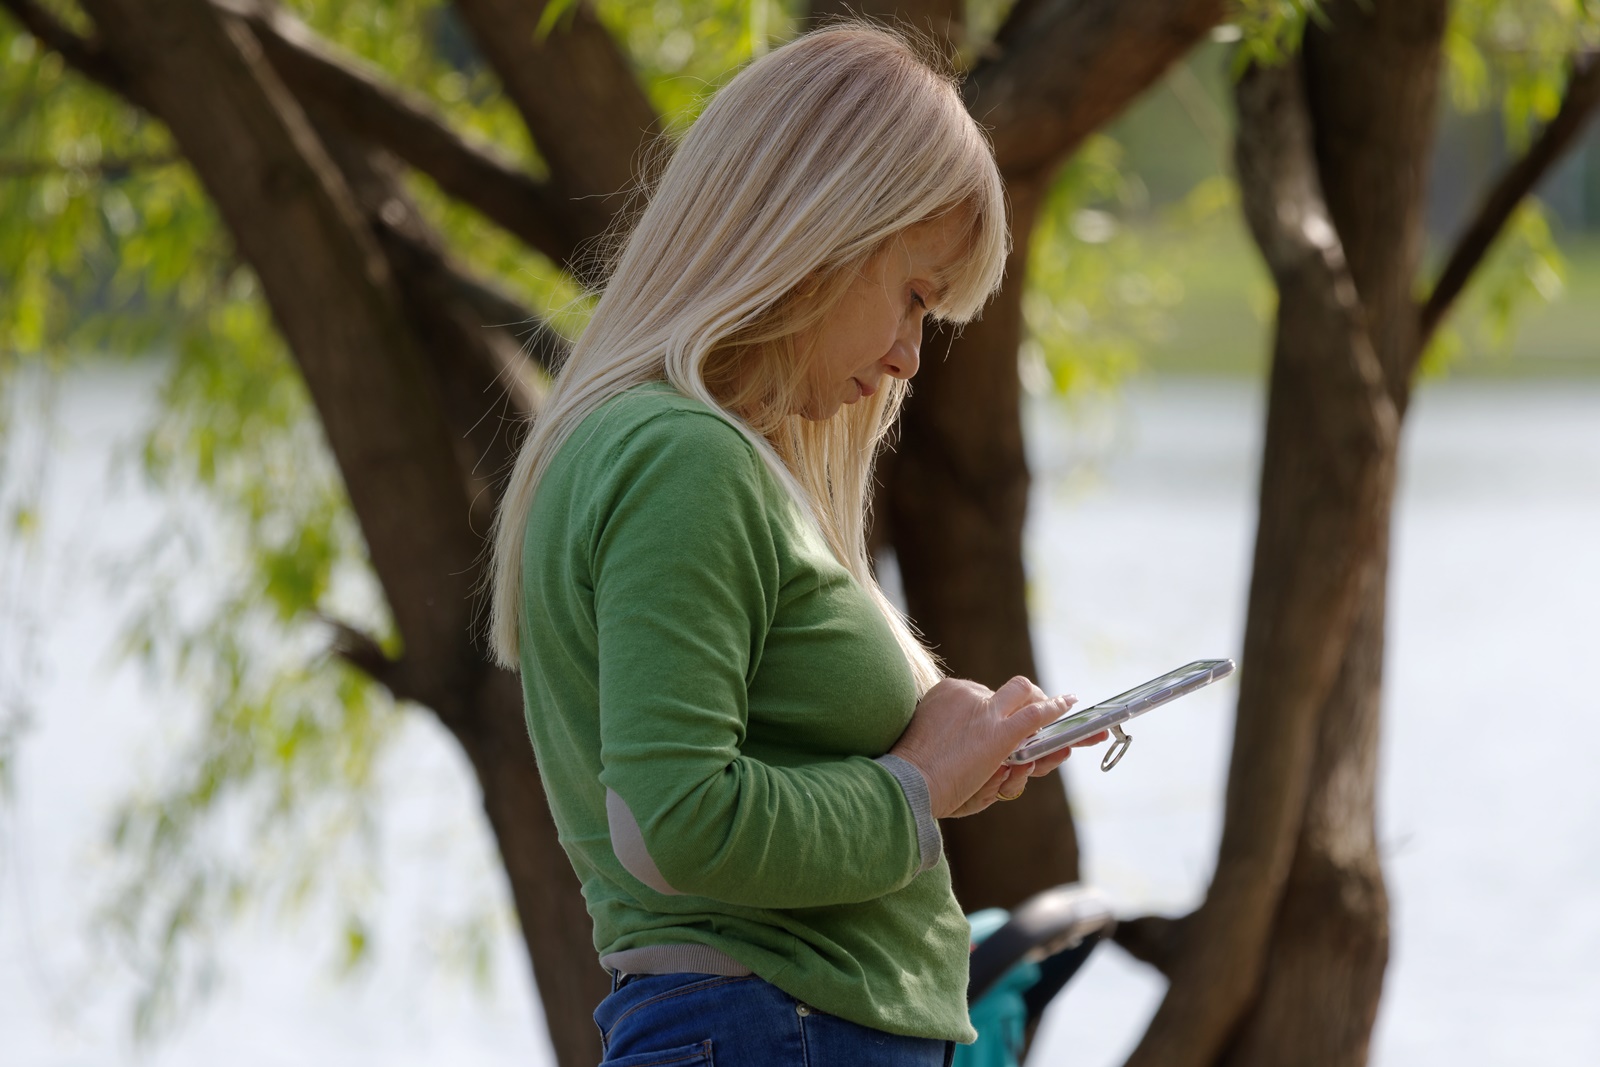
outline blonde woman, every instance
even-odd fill
[[[613,974],[613,992],[596,1010],[609,1065],[939,1065],[974,1036],[965,1007],[969,929],[953,896],[935,819],[968,815],[1015,796],[1066,756],[1012,769],[1001,762],[1020,740],[1071,706],[1018,677],[997,691],[945,678],[873,580],[863,539],[873,457],[918,366],[924,317],[966,321],[1000,281],[1007,245],[1002,187],[988,146],[952,84],[895,35],[857,25],[812,32],[753,63],[721,90],[682,141],[630,236],[589,325],[555,383],[510,480],[496,531],[491,640],[502,662],[521,669],[530,735],[561,840],[583,885],[601,964]]]

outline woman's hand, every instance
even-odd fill
[[[960,817],[983,810],[998,799],[1016,799],[1030,777],[1048,774],[1070,755],[1070,748],[1033,763],[1008,768],[1002,761],[1035,731],[1067,713],[1076,701],[1075,697],[1048,698],[1034,683],[1019,675],[995,692],[968,680],[944,679],[929,690],[917,707],[911,723],[891,752],[916,766],[927,781],[933,813],[937,818]]]

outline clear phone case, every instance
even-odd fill
[[[1196,661],[1160,676],[1124,693],[1086,709],[1074,712],[1041,729],[1021,745],[1005,762],[1015,765],[1034,761],[1102,731],[1118,725],[1153,708],[1196,690],[1233,673],[1236,665],[1230,658]]]

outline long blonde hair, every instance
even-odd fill
[[[906,38],[862,24],[843,24],[809,33],[751,63],[716,94],[674,153],[627,240],[588,326],[558,375],[521,449],[497,515],[490,582],[490,642],[501,665],[517,667],[525,532],[534,493],[555,452],[583,419],[616,394],[644,382],[663,379],[717,411],[749,439],[846,567],[875,601],[895,633],[922,691],[939,679],[937,664],[873,578],[865,537],[874,459],[906,392],[906,382],[888,378],[879,394],[816,423],[794,414],[806,378],[793,337],[821,321],[868,259],[914,224],[945,216],[965,223],[965,252],[951,268],[935,316],[955,323],[971,320],[1000,281],[1008,245],[1003,188],[988,141],[964,108],[953,78],[922,58]]]

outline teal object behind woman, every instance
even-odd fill
[[[970,1019],[979,1036],[974,1044],[960,1046],[955,1051],[952,1067],[1018,1067],[1025,1042],[1028,1011],[1023,994],[1039,980],[1041,970],[1035,963],[1023,962],[1014,967],[970,1009]],[[973,945],[980,943],[1006,923],[1010,915],[1004,909],[986,909],[969,916]]]

